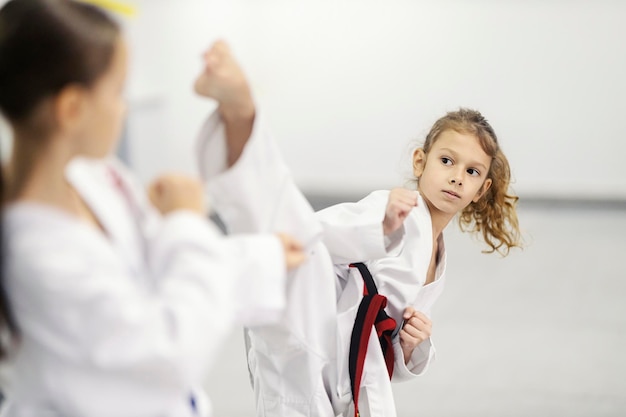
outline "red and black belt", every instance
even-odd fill
[[[358,401],[363,370],[370,334],[375,327],[384,358],[389,376],[392,377],[394,365],[394,352],[391,339],[396,326],[396,321],[388,315],[384,310],[387,304],[387,298],[379,294],[372,276],[366,265],[362,263],[354,263],[349,265],[358,269],[364,281],[364,296],[359,306],[352,332],[349,353],[349,370],[355,413],[355,417],[359,416]]]

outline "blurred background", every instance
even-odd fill
[[[399,416],[626,416],[626,153],[626,2],[619,0],[431,0],[127,0],[138,10],[134,18],[122,17],[133,55],[128,86],[129,116],[119,153],[146,182],[163,169],[196,172],[192,145],[199,126],[215,104],[195,97],[190,84],[201,68],[201,54],[218,37],[229,42],[251,80],[261,115],[268,120],[296,180],[317,209],[339,201],[354,201],[372,190],[404,185],[410,177],[409,156],[438,117],[461,106],[479,109],[493,125],[514,172],[514,189],[520,196],[520,219],[527,246],[505,258],[481,254],[481,243],[451,225],[446,233],[449,263],[447,289],[433,312],[434,338],[439,357],[428,373],[416,381],[396,386]],[[241,329],[236,329],[224,347],[222,356],[206,382],[218,416],[253,416],[252,393],[248,383]],[[0,132],[6,145],[9,131]]]
[[[510,160],[516,179],[515,190],[527,197],[626,200],[626,175],[617,175],[626,150],[626,97],[625,2],[617,0],[586,1],[396,0],[299,0],[137,0],[139,14],[128,22],[128,35],[132,43],[133,65],[128,95],[131,105],[128,130],[130,142],[128,158],[146,178],[164,165],[187,169],[194,164],[189,149],[199,125],[212,105],[193,96],[190,83],[200,69],[200,54],[217,38],[227,39],[247,71],[262,110],[269,121],[299,183],[306,191],[325,194],[358,193],[399,183],[408,176],[406,158],[438,117],[461,106],[477,108],[491,121]]]

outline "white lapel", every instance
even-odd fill
[[[66,177],[92,211],[105,230],[112,245],[121,258],[125,259],[131,273],[136,276],[143,275],[144,266],[143,262],[144,256],[143,239],[140,235],[137,215],[134,211],[133,201],[129,201],[129,189],[126,193],[120,189],[113,173],[115,168],[105,161],[89,160],[82,158],[77,158],[68,165],[66,172]]]
[[[435,274],[435,280],[431,283],[424,286],[424,282],[419,283],[421,286],[416,298],[412,304],[417,310],[429,313],[433,305],[443,291],[444,283],[444,277],[446,266],[446,255],[443,234],[438,238],[439,255],[439,259]],[[432,222],[429,210],[421,194],[418,198],[418,212],[416,216],[418,226],[423,233],[423,239],[427,239],[421,243],[422,248],[417,248],[418,251],[423,250],[418,259],[426,265],[423,275],[419,274],[425,278],[432,255],[433,246],[432,245],[433,238],[432,233]]]
[[[414,230],[407,231],[407,235],[416,236],[411,241],[411,245],[409,258],[415,271],[419,271],[418,276],[420,281],[419,286],[423,286],[425,282],[432,253],[433,247],[432,224],[430,212],[426,203],[422,196],[418,194],[418,205],[411,213],[413,220],[413,224]]]

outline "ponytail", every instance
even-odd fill
[[[6,186],[2,166],[0,166],[0,359],[3,359],[8,353],[10,342],[15,339],[18,333],[16,325],[12,315],[5,285],[5,274],[6,258],[4,228],[4,210],[6,199]],[[0,154],[0,161],[2,160]]]

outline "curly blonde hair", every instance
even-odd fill
[[[475,135],[478,139],[482,148],[492,159],[491,165],[487,176],[492,182],[491,186],[483,196],[476,202],[471,203],[459,214],[459,223],[461,230],[476,233],[482,233],[482,238],[490,248],[484,253],[492,253],[496,251],[506,257],[512,247],[521,247],[519,226],[516,208],[519,197],[513,194],[509,190],[511,175],[509,163],[498,143],[497,137],[493,129],[486,119],[478,111],[462,108],[457,111],[449,112],[435,122],[427,136],[423,146],[424,151],[427,155],[440,134],[447,130],[453,130],[460,133]]]

